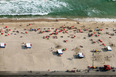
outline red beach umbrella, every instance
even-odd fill
[[[31,46],[33,45],[31,44],[30,44]]]
[[[67,33],[67,31],[64,32]]]
[[[0,34],[3,35],[3,33]]]
[[[47,30],[49,32],[52,30]]]
[[[62,32],[62,30],[58,31],[61,32]]]
[[[48,35],[51,36],[51,34]]]
[[[81,29],[79,29],[79,32],[81,32]]]
[[[64,28],[64,26],[61,27]]]
[[[41,30],[40,33],[43,33]]]
[[[71,26],[72,29],[74,26]]]
[[[105,46],[104,42],[102,45]]]
[[[6,25],[5,28],[8,28]]]
[[[67,50],[67,48],[64,49]]]
[[[27,34],[29,32],[24,32]]]
[[[75,34],[74,37],[76,37]]]
[[[8,30],[11,31],[11,29]]]
[[[55,33],[57,30],[56,28]]]
[[[65,41],[68,42],[68,40]]]
[[[8,35],[10,35],[9,33]]]
[[[6,46],[6,42],[4,45]]]
[[[88,66],[88,68],[91,68],[91,66]]]

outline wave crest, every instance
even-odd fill
[[[52,12],[54,11],[52,10],[59,9],[60,9],[67,6],[68,5],[64,2],[63,2],[56,0],[12,0],[8,1],[0,1],[0,15],[46,15]]]

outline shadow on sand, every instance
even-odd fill
[[[104,52],[106,52],[108,51],[104,48],[102,48],[103,53]]]
[[[28,49],[26,47],[22,45],[21,48],[24,49]]]

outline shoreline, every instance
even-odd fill
[[[67,18],[0,18],[0,23],[3,22],[35,22],[35,21],[39,22],[44,21],[48,22],[52,22],[65,21],[72,21],[85,22],[116,22],[116,19],[114,18],[69,18],[71,19]]]

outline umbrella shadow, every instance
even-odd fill
[[[73,55],[74,59],[77,59],[78,57],[78,55]]]
[[[53,51],[55,52],[52,52],[53,55],[57,55],[57,52]]]
[[[102,48],[103,53],[104,52],[106,52],[108,51],[104,48]]]
[[[20,47],[23,49],[28,49],[23,45]]]

